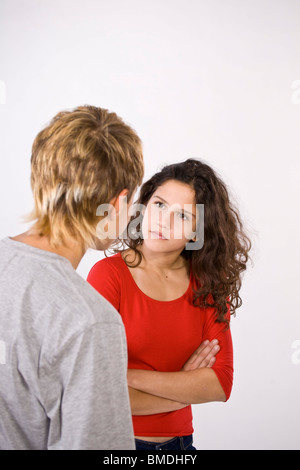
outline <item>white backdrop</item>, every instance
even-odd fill
[[[0,221],[0,238],[24,232],[27,226],[21,223],[21,216],[32,209],[32,200],[29,180],[31,144],[37,132],[60,110],[83,104],[93,104],[115,111],[134,127],[144,142],[146,179],[166,163],[178,162],[189,157],[202,158],[214,167],[228,184],[254,241],[253,264],[246,273],[242,290],[243,304],[232,324],[235,353],[235,382],[230,402],[194,406],[195,445],[199,449],[300,449],[300,362],[299,275],[299,218],[298,213],[300,180],[300,0],[71,0],[0,0]],[[104,255],[90,250],[77,268],[79,273],[85,278],[91,266]]]

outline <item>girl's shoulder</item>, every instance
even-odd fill
[[[120,252],[115,254],[114,255],[106,256],[98,262],[101,267],[101,264],[100,263],[110,265],[117,265],[123,262],[122,254]],[[97,262],[96,264],[98,264]]]
[[[120,294],[124,283],[123,266],[124,262],[120,253],[104,258],[95,263],[89,272],[87,278],[87,282],[89,283],[119,311],[120,304]]]
[[[97,276],[103,277],[112,275],[116,275],[119,271],[123,269],[124,262],[121,253],[118,253],[113,255],[105,257],[94,264],[91,269],[89,273],[88,277],[93,276]]]
[[[128,277],[131,278],[130,268],[127,264],[127,262],[131,263],[133,259],[130,252],[132,250],[125,250],[118,253],[104,258],[95,263],[89,272],[87,280],[89,281],[97,279],[98,282],[102,281],[107,282],[108,280],[116,282],[120,284],[127,283],[128,281]]]

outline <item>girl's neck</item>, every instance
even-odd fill
[[[155,252],[148,249],[144,244],[138,247],[143,256],[141,264],[140,266],[145,269],[149,269],[154,270],[165,272],[166,271],[171,271],[181,269],[187,265],[187,261],[182,257],[180,251],[167,253],[163,252]]]

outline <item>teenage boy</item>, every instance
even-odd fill
[[[87,248],[107,249],[112,240],[98,238],[96,228],[102,218],[96,215],[100,204],[109,204],[113,207],[112,216],[118,225],[131,202],[137,186],[141,184],[144,172],[141,141],[134,131],[115,114],[103,109],[84,105],[73,110],[58,113],[46,128],[39,133],[33,143],[31,162],[31,183],[34,199],[34,209],[30,218],[34,223],[28,232],[11,238],[7,237],[0,242],[0,448],[7,449],[135,449],[127,384],[127,349],[124,327],[118,312],[75,271]],[[130,203],[126,206],[121,204],[125,196]]]

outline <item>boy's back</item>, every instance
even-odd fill
[[[135,448],[134,444],[126,377],[127,363],[126,339],[123,324],[116,310],[76,273],[69,261],[65,257],[7,238],[0,242],[0,368],[1,372],[0,391],[0,449],[115,449],[131,449]]]

